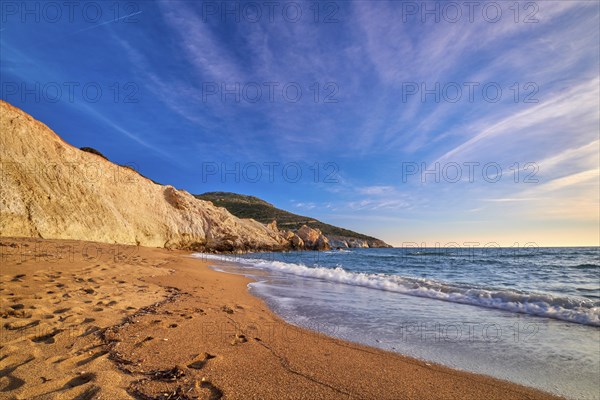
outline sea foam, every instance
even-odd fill
[[[406,277],[390,274],[379,274],[352,272],[346,270],[342,267],[331,268],[321,267],[310,267],[305,265],[271,260],[242,258],[233,256],[202,254],[197,253],[194,257],[236,263],[260,269],[304,277],[313,278],[335,283],[358,286],[374,289],[400,293],[406,295],[414,296],[495,309],[556,319],[574,323],[600,327],[600,302],[571,296],[559,296],[541,293],[462,285],[429,279]]]

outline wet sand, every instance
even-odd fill
[[[190,257],[188,252],[130,246],[59,240],[0,238],[0,399],[404,399],[551,399],[556,397],[533,389],[479,375],[459,371],[376,349],[332,338],[287,324],[271,312],[262,300],[248,294],[246,277],[213,271],[207,263]]]

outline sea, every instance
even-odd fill
[[[458,369],[487,375],[536,388],[572,399],[600,399],[600,247],[570,247],[566,248],[415,248],[351,249],[314,252],[255,253],[239,255],[194,254],[199,258],[209,260],[214,269],[251,277],[250,291],[265,300],[274,312],[290,323],[337,337]]]

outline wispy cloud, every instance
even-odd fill
[[[208,79],[220,82],[245,81],[246,73],[236,62],[232,54],[219,41],[212,32],[208,25],[198,15],[195,10],[184,1],[173,2],[161,0],[159,4],[165,20],[178,37],[178,44],[184,51],[192,65],[196,68],[201,79]]]
[[[366,186],[368,187],[363,187],[357,188],[357,191],[362,194],[371,195],[387,195],[392,194],[396,191],[393,187],[389,186]]]
[[[600,176],[600,170],[596,169],[592,169],[585,171],[579,172],[563,177],[554,179],[536,188],[535,192],[539,193],[555,191],[590,181],[597,183]]]
[[[588,141],[596,135],[588,129],[599,119],[598,100],[600,94],[598,89],[600,81],[597,77],[578,85],[565,92],[557,93],[552,97],[536,106],[528,108],[493,123],[465,142],[444,153],[434,162],[442,162],[450,160],[463,159],[478,153],[478,146],[483,147],[490,139],[503,140],[511,145],[510,138],[524,137],[529,139],[529,144],[535,143],[539,132],[542,128],[544,136],[552,136],[560,140],[572,142],[573,137],[566,137],[565,132],[575,136],[577,132],[583,134],[574,137],[578,140]],[[531,147],[530,150],[544,150],[539,147]]]

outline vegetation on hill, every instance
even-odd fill
[[[99,151],[93,148],[89,147],[81,147],[80,150],[97,155],[107,160],[109,159]]]
[[[210,201],[217,206],[226,208],[232,214],[240,218],[251,218],[265,224],[269,223],[276,219],[278,227],[282,229],[293,230],[299,229],[303,225],[318,229],[326,236],[334,235],[367,240],[378,240],[378,239],[346,229],[327,224],[313,218],[296,214],[277,208],[271,204],[257,197],[226,192],[210,192],[199,195],[195,195],[196,198],[204,200]]]

